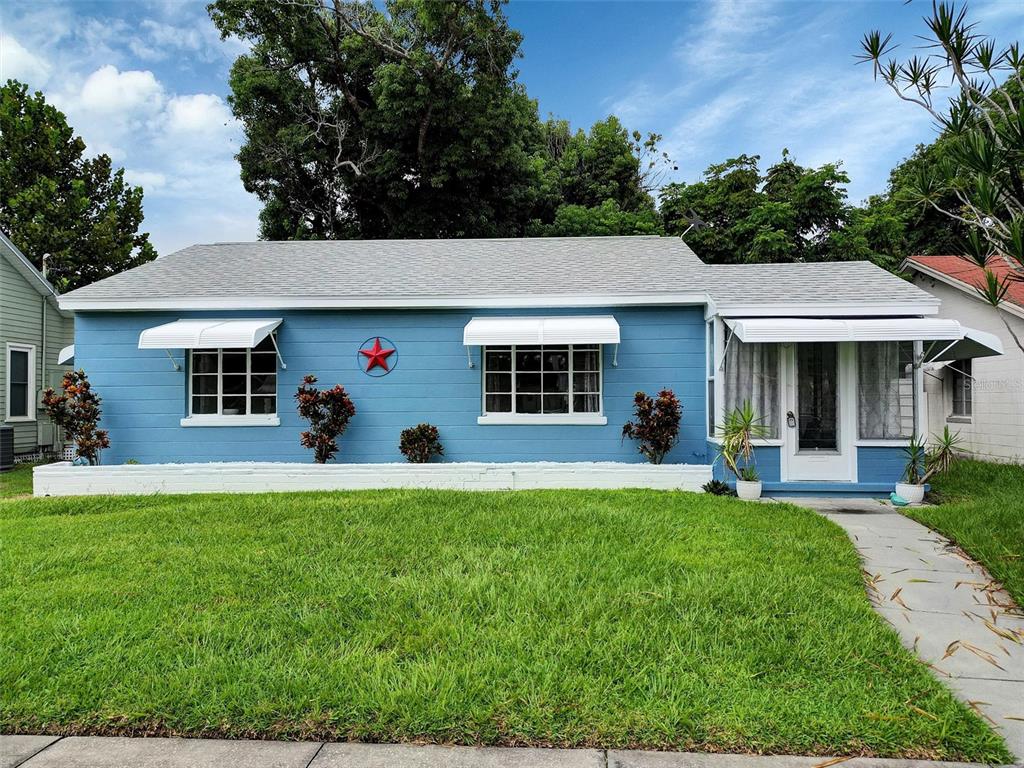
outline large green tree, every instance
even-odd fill
[[[817,169],[799,166],[785,150],[781,159],[761,173],[758,156],[743,155],[709,167],[700,181],[692,184],[674,183],[662,188],[660,209],[667,233],[686,234],[687,240],[707,263],[746,263],[866,259],[878,259],[857,223],[857,216],[847,201],[846,186],[849,176],[836,164],[827,164]]]
[[[536,106],[515,81],[512,64],[520,45],[520,35],[509,27],[498,3],[487,0],[441,3],[388,0],[381,8],[371,3],[326,0],[219,0],[210,5],[210,14],[221,32],[251,42],[251,50],[236,61],[230,76],[232,109],[244,126],[246,141],[239,154],[244,185],[263,201],[262,235],[273,238],[492,236],[518,234],[536,206],[544,160]]]
[[[221,33],[249,41],[252,49],[236,61],[231,72],[232,108],[244,127],[246,139],[239,155],[244,185],[262,200],[261,234],[269,238],[345,238],[503,236],[646,231],[658,226],[651,193],[669,164],[658,148],[659,135],[629,132],[613,117],[595,124],[588,132],[571,130],[566,121],[539,121],[536,105],[515,80],[521,36],[509,27],[499,0],[461,0],[449,3],[391,0],[378,4],[340,0],[217,0],[208,7]]]
[[[896,96],[925,110],[941,128],[941,139],[935,149],[936,157],[912,168],[903,190],[905,195],[923,209],[951,220],[965,235],[959,252],[985,269],[986,282],[978,287],[980,295],[998,309],[1016,275],[1000,278],[990,266],[995,258],[1005,260],[1024,271],[1024,59],[1018,42],[1001,47],[968,19],[966,7],[936,1],[925,18],[924,53],[898,58],[892,35],[872,30],[862,40],[861,61],[871,64],[875,78],[887,84]],[[1023,351],[1024,341],[1014,336]]]
[[[139,232],[143,219],[143,190],[126,182],[123,169],[114,170],[108,156],[85,157],[85,144],[73,131],[63,114],[45,101],[41,93],[30,94],[25,84],[10,80],[0,88],[0,230],[4,231],[40,270],[44,254],[48,254],[48,276],[60,290],[73,289],[155,258],[156,254],[146,233]]]

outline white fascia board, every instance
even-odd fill
[[[982,303],[987,303],[978,293],[976,287],[925,265],[919,264],[908,259],[905,262],[905,266],[931,278],[955,288],[970,295],[976,300]],[[1012,302],[1004,301],[999,304],[999,309],[1018,317],[1024,318],[1024,308]]]
[[[191,297],[151,299],[134,298],[120,299],[100,299],[76,298],[70,295],[59,298],[61,308],[74,311],[225,310],[310,309],[407,309],[440,308],[458,309],[595,307],[648,305],[653,306],[705,305],[709,299],[705,293],[678,294],[499,296],[474,298],[463,297],[398,298],[394,299],[273,297],[203,298]]]
[[[937,315],[939,310],[939,299],[932,302],[897,303],[888,302],[882,303],[865,302],[849,303],[824,303],[766,304],[719,304],[716,308],[716,314],[729,318],[750,317],[856,317]]]

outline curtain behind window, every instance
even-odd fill
[[[912,437],[914,432],[913,342],[863,342],[858,345],[858,417],[859,437],[863,439],[898,439]]]
[[[755,413],[770,430],[769,438],[777,438],[779,431],[779,348],[777,344],[745,343],[733,336],[728,343],[726,354],[724,388],[726,413],[742,405],[744,401],[750,401]]]

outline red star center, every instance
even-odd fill
[[[374,346],[370,349],[359,349],[360,353],[368,358],[368,363],[365,370],[368,372],[378,366],[384,369],[384,371],[389,371],[387,358],[395,352],[395,349],[383,349],[381,344],[380,337],[374,339]]]

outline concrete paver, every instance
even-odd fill
[[[427,745],[331,743],[324,745],[308,768],[604,768],[604,755],[601,750],[585,749],[489,748]]]
[[[28,758],[57,741],[61,737],[53,736],[29,735],[6,735],[0,737],[0,768],[16,768],[24,763]]]
[[[832,761],[827,757],[775,756],[585,749],[493,748],[429,745],[292,742],[165,738],[84,737],[0,736],[0,756],[4,756],[3,768],[38,768],[42,766],[152,768],[334,768],[809,768],[836,763],[846,768],[982,768],[980,764],[890,759],[855,758]]]
[[[37,754],[22,764],[26,768],[306,768],[320,747],[319,743],[167,738],[87,737],[67,737]]]
[[[985,569],[937,533],[875,500],[799,499],[788,501],[816,510],[845,529],[861,556],[869,597],[880,614],[895,628],[904,646],[917,653],[953,691],[1000,731],[1018,760],[1024,759],[1024,615],[1005,591],[999,589]]]

